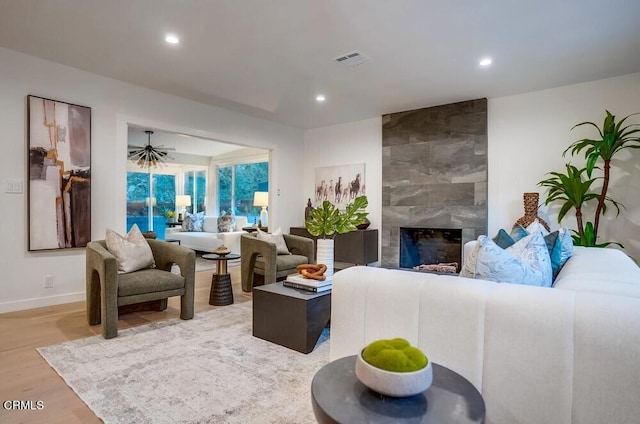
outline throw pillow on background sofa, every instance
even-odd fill
[[[563,266],[573,253],[573,241],[571,237],[571,231],[565,227],[550,233],[536,220],[525,229],[525,228],[518,224],[514,224],[510,233],[508,233],[503,229],[499,230],[497,235],[492,239],[496,244],[504,249],[508,248],[523,237],[536,232],[541,232],[544,236],[545,241],[550,255],[553,281]]]
[[[182,231],[193,232],[203,232],[204,212],[199,212],[195,214],[186,213],[184,218],[182,222]]]
[[[529,235],[504,250],[487,236],[479,236],[478,242],[461,270],[460,276],[465,277],[501,282],[550,287],[552,283],[551,261],[547,247],[541,232],[537,231],[533,234]]]
[[[224,213],[224,212],[219,216],[217,220],[218,228],[218,232],[231,232],[235,230],[235,219],[231,212]]]

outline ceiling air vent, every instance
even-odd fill
[[[359,65],[363,63],[370,62],[371,60],[370,58],[359,51],[354,51],[344,55],[334,58],[334,60],[344,66],[352,66]]]

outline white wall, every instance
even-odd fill
[[[597,134],[593,128],[581,127],[571,131],[574,125],[588,120],[602,126],[606,108],[619,119],[632,113],[640,112],[640,73],[619,77],[507,97],[488,99],[488,155],[489,167],[488,184],[489,234],[495,234],[501,227],[510,227],[523,213],[522,193],[530,191],[540,192],[542,201],[547,195],[537,184],[549,171],[565,171],[564,164],[569,161],[579,168],[585,166],[583,156],[562,158],[562,153],[573,141],[584,138],[596,138]],[[626,253],[640,261],[640,150],[626,151],[616,156],[612,165],[612,180],[608,195],[627,206],[615,220],[615,209],[610,209],[601,222],[600,241],[618,241],[624,245]],[[557,228],[557,208],[550,205],[550,209],[541,211],[550,215],[548,221],[552,228]],[[562,225],[576,229],[575,217],[571,215],[563,219]],[[627,123],[640,123],[640,115],[629,119]],[[588,211],[584,219],[593,221],[593,212]]]
[[[303,132],[282,125],[167,95],[0,48],[0,141],[4,155],[0,178],[3,185],[9,179],[22,179],[26,187],[23,194],[0,193],[0,270],[0,312],[4,312],[84,299],[84,249],[43,252],[27,252],[27,213],[26,180],[27,174],[26,95],[31,94],[92,107],[92,237],[102,239],[107,227],[124,232],[126,217],[126,161],[127,125],[132,124],[272,150],[270,184],[271,188],[270,225],[286,228],[302,225],[305,201],[313,195],[314,168],[318,167],[365,162],[369,217],[373,228],[381,228],[381,117]],[[605,107],[620,117],[640,111],[640,77],[640,73],[599,81],[489,100],[489,232],[494,233],[501,227],[509,227],[522,213],[522,192],[540,191],[536,185],[548,171],[562,169],[564,161],[560,153],[573,141],[589,133],[568,130],[576,123],[589,120],[601,123]],[[626,152],[619,157],[610,194],[628,207],[615,222],[604,222],[601,238],[623,242],[629,254],[640,260],[640,150],[632,155]],[[54,289],[43,289],[43,275],[54,275]],[[567,219],[563,224],[573,226],[573,219]]]
[[[574,140],[594,135],[585,129],[570,131],[571,126],[584,121],[593,121],[601,125],[606,108],[619,118],[640,111],[640,73],[619,77],[513,96],[488,99],[488,234],[494,234],[502,227],[509,228],[523,213],[523,192],[536,191],[541,192],[541,200],[545,199],[544,192],[536,185],[549,171],[562,170],[568,158],[562,159],[562,153]],[[381,117],[367,120],[308,131],[305,134],[304,201],[313,195],[314,167],[366,162],[367,190],[372,228],[381,228]],[[601,221],[601,239],[623,242],[627,253],[640,261],[640,154],[640,150],[620,154],[612,172],[614,180],[609,194],[627,206],[618,219]],[[557,207],[542,210],[552,227],[557,228]],[[563,220],[563,226],[575,227],[575,218],[569,216]],[[640,122],[639,115],[628,122]],[[575,158],[575,165],[582,163]]]
[[[366,193],[369,205],[366,209],[369,213],[368,218],[371,222],[370,228],[375,229],[381,228],[382,147],[382,117],[377,117],[370,119],[306,131],[305,136],[304,169],[304,194],[299,200],[301,205],[306,205],[308,198],[314,199],[314,170],[318,167],[365,163],[365,177]],[[304,222],[304,214],[302,210],[297,218],[298,225],[302,226]],[[379,239],[379,249],[382,244]]]
[[[270,186],[274,189],[270,211],[271,223],[285,227],[298,224],[305,204],[300,204],[304,181],[291,175],[302,175],[303,166],[300,162],[304,147],[303,131],[227,110],[208,106],[128,84],[0,48],[0,141],[4,155],[0,175],[3,186],[7,179],[22,179],[26,190],[23,194],[0,193],[0,230],[0,313],[84,299],[85,281],[85,249],[38,252],[27,252],[27,204],[26,183],[27,173],[26,96],[30,94],[91,107],[92,111],[92,239],[103,239],[106,227],[124,232],[126,220],[126,160],[127,126],[131,124],[187,134],[271,150]],[[43,275],[53,275],[54,288],[43,289]]]

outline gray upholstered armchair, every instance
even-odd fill
[[[269,284],[283,279],[288,275],[296,272],[296,266],[306,263],[314,263],[314,243],[312,239],[284,233],[284,240],[291,255],[278,255],[275,243],[264,241],[257,238],[255,233],[250,234],[243,234],[241,238],[241,277],[242,291],[251,292],[254,285],[254,275],[263,276],[263,284]]]
[[[105,339],[116,337],[118,330],[118,307],[138,303],[165,299],[172,296],[181,296],[181,311],[180,318],[186,320],[194,318],[194,310],[195,252],[190,249],[162,241],[148,239],[154,258],[156,267],[132,272],[119,274],[115,257],[108,251],[104,240],[88,242],[86,249],[86,299],[87,317],[90,325],[102,324],[102,334]],[[171,273],[171,268],[174,263],[180,267],[180,275]]]

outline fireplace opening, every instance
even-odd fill
[[[461,263],[462,239],[462,229],[426,228],[416,228],[400,227],[400,255],[399,266],[402,268],[429,269],[442,270],[434,266],[438,264],[449,264],[455,263],[455,272],[459,272]],[[452,269],[450,265],[447,270]]]

